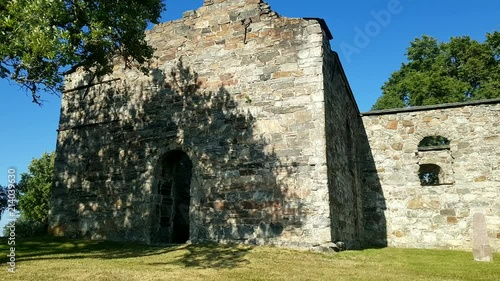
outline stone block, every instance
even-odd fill
[[[389,121],[386,125],[385,127],[386,129],[395,130],[398,128],[398,121],[396,120],[391,120],[393,121]]]
[[[486,220],[483,213],[475,213],[473,217],[473,255],[475,261],[488,262],[493,262],[493,257],[492,250],[489,244],[489,237],[488,239]]]

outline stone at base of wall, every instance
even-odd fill
[[[210,240],[188,240],[185,244],[210,244],[233,245],[265,246],[288,248],[292,249],[305,250],[309,250],[317,252],[331,253],[349,250],[359,250],[363,248],[361,241],[348,241],[326,242],[319,244],[312,243],[308,242],[301,242],[291,241],[287,242],[281,241],[268,241],[264,243],[261,242],[260,244],[258,240],[241,240],[243,241],[227,240],[216,241]]]
[[[493,255],[491,247],[488,245],[483,245],[476,249],[473,249],[473,253],[474,259],[475,261],[486,262],[493,262]]]
[[[325,253],[338,252],[346,250],[345,243],[340,241],[339,242],[333,243],[334,242],[327,243],[317,246],[312,247],[311,249],[314,251],[323,252]]]

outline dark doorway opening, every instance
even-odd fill
[[[189,217],[190,195],[190,187],[192,172],[192,163],[187,154],[179,150],[174,150],[165,154],[160,160],[161,170],[156,191],[157,191],[154,209],[153,222],[152,241],[158,243],[185,243],[189,238]]]

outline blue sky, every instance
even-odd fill
[[[480,0],[476,1],[456,0],[367,0],[346,1],[316,0],[301,1],[268,0],[271,7],[281,15],[289,17],[317,17],[325,19],[334,37],[332,47],[339,54],[352,89],[361,111],[368,111],[381,93],[380,88],[393,71],[397,70],[405,59],[404,53],[411,40],[424,34],[436,37],[441,41],[448,41],[451,36],[469,35],[476,40],[484,41],[486,32],[500,30],[500,0]],[[60,99],[54,96],[44,96],[46,101],[43,107],[32,104],[30,97],[6,80],[0,80],[0,117],[2,132],[0,143],[0,185],[7,185],[7,170],[12,167],[20,173],[26,171],[27,166],[33,157],[38,158],[43,152],[55,150],[59,115]],[[163,15],[162,22],[181,17],[183,11],[197,8],[202,5],[203,0],[191,0],[175,1],[167,1],[167,10]],[[368,40],[362,41],[360,31],[366,35]],[[357,51],[349,54],[353,49]]]

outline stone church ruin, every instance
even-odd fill
[[[149,75],[125,67],[117,60],[112,74],[92,81],[85,73],[77,73],[68,79],[62,101],[49,228],[53,235],[60,236],[156,243],[176,243],[209,241],[280,245],[309,248],[342,241],[349,248],[379,246],[470,249],[472,244],[472,219],[475,213],[484,213],[491,248],[500,251],[500,136],[500,100],[360,113],[337,55],[330,47],[331,34],[324,20],[312,18],[297,19],[281,17],[260,0],[206,0],[198,10],[185,12],[182,19],[157,25],[147,33],[147,39],[156,50]]]

